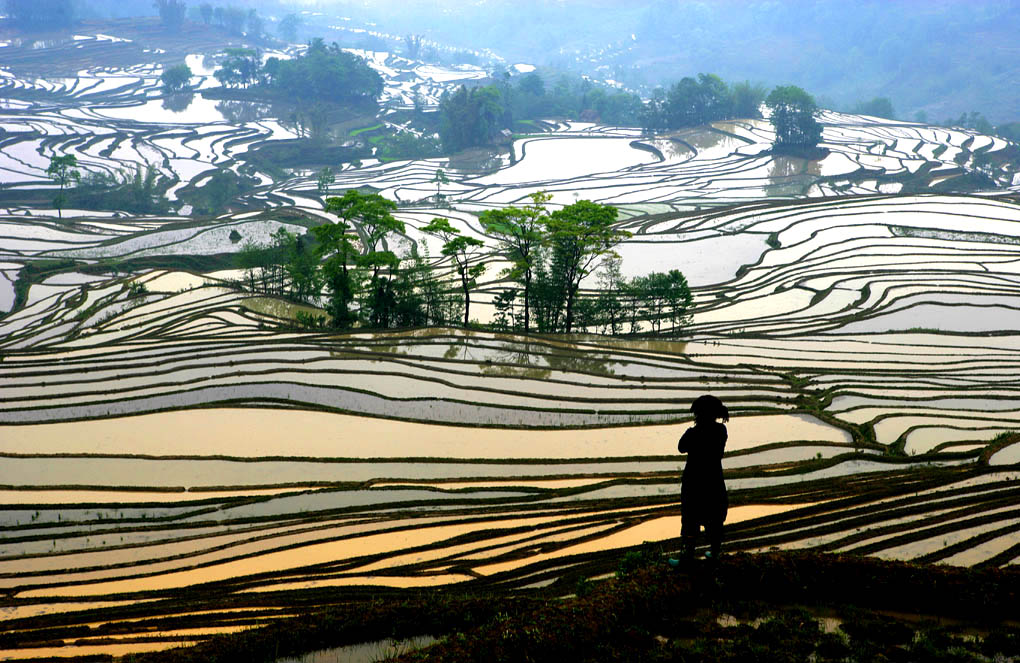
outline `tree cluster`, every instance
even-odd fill
[[[641,118],[642,127],[653,131],[670,130],[698,126],[721,120],[736,118],[761,118],[760,106],[765,97],[764,87],[746,82],[728,86],[718,75],[701,73],[696,78],[686,77],[666,89],[657,88],[643,110]]]
[[[178,31],[182,28],[185,18],[187,10],[187,4],[182,0],[154,0],[153,5],[158,10],[162,24],[167,29],[173,31]]]
[[[420,229],[440,242],[442,260],[433,263],[424,243],[399,255],[393,249],[405,232],[404,224],[393,217],[395,204],[378,195],[349,190],[342,195],[326,198],[325,209],[338,217],[336,223],[317,226],[303,237],[280,230],[270,245],[246,244],[238,255],[238,266],[245,271],[244,286],[252,290],[285,296],[303,303],[322,303],[326,314],[319,319],[301,318],[306,325],[342,329],[358,326],[378,328],[471,323],[471,299],[485,270],[486,248],[483,240],[463,234],[446,219],[436,218]],[[507,330],[558,332],[593,330],[608,334],[643,332],[679,334],[688,323],[692,296],[680,271],[625,280],[620,275],[620,259],[612,249],[629,234],[615,228],[616,209],[583,200],[550,213],[544,208],[549,196],[537,192],[529,205],[483,212],[480,223],[511,266],[503,274],[518,286],[506,288],[495,296],[495,328]],[[581,290],[581,283],[601,267],[600,288],[596,291]]]
[[[203,23],[207,25],[216,25],[235,35],[246,35],[253,38],[260,38],[264,31],[264,21],[258,14],[256,9],[247,9],[233,5],[223,6],[215,6],[205,1],[198,6],[198,14]]]
[[[192,71],[185,62],[165,69],[160,77],[164,90],[169,93],[174,93],[181,92],[189,88],[192,75]]]
[[[122,170],[113,172],[93,171],[86,173],[78,180],[77,185],[68,195],[69,202],[76,207],[86,209],[99,209],[125,211],[135,214],[153,214],[166,213],[168,206],[166,199],[161,194],[159,183],[159,171],[150,165],[144,169],[139,165],[134,171]]]
[[[287,60],[269,58],[263,66],[259,54],[252,49],[232,48],[224,50],[227,57],[214,75],[225,86],[245,89],[257,86],[269,91],[274,91],[289,98],[341,103],[377,98],[382,93],[383,83],[381,76],[360,57],[342,50],[336,43],[328,46],[320,39],[314,39],[303,56]]]
[[[764,102],[771,112],[770,119],[776,134],[774,150],[781,152],[786,151],[796,152],[815,148],[821,139],[822,128],[816,117],[818,108],[813,97],[801,88],[792,85],[775,87]]]
[[[549,333],[593,330],[604,334],[641,333],[647,324],[655,333],[664,333],[679,334],[690,321],[689,313],[692,297],[686,280],[677,269],[667,274],[654,273],[627,281],[620,273],[621,260],[613,248],[630,234],[615,228],[616,209],[583,200],[550,213],[545,210],[548,194],[535,193],[531,205],[487,211],[480,216],[487,233],[495,238],[500,250],[511,263],[505,274],[519,286],[505,289],[494,298],[496,328]],[[598,291],[584,292],[581,283],[600,269]]]
[[[888,119],[895,119],[895,112],[891,100],[886,97],[876,97],[868,101],[861,101],[856,104],[852,111],[855,114],[866,115]]]
[[[391,216],[396,205],[376,194],[365,194],[349,189],[343,196],[326,198],[325,209],[337,216],[338,222],[314,227],[308,235],[296,236],[281,229],[269,245],[246,244],[238,255],[238,266],[245,271],[245,288],[285,296],[300,302],[313,303],[323,302],[326,315],[319,318],[303,316],[299,321],[307,325],[343,329],[358,325],[375,328],[408,327],[456,322],[460,311],[433,275],[425,257],[414,252],[400,257],[389,246],[404,233],[404,224]]]
[[[515,79],[506,74],[496,75],[494,83],[469,89],[465,86],[444,93],[440,101],[440,137],[447,151],[457,151],[468,147],[490,145],[503,129],[513,130],[520,122],[545,118],[558,117],[620,125],[633,125],[637,123],[643,105],[638,96],[614,89],[599,87],[586,79],[572,79],[564,76],[553,86],[547,86],[543,77],[538,72],[531,72]]]
[[[47,0],[43,2],[39,0],[6,0],[4,5],[8,19],[19,28],[34,30],[60,28],[70,26],[75,18],[74,6],[71,0]]]

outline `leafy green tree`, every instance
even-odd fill
[[[731,85],[731,89],[733,116],[739,118],[757,119],[762,117],[761,106],[767,95],[767,89],[762,84],[752,84],[749,80]]]
[[[622,333],[625,311],[621,296],[626,285],[622,273],[622,260],[618,254],[610,253],[603,258],[598,280],[599,292],[595,302],[596,313],[594,323],[601,334],[614,335]]]
[[[331,185],[335,182],[335,174],[329,166],[325,166],[317,173],[317,189],[320,194],[326,193]]]
[[[182,63],[164,70],[160,77],[164,90],[169,93],[181,92],[189,88],[192,72],[186,63]]]
[[[457,151],[470,147],[490,144],[503,127],[504,109],[502,94],[498,86],[494,85],[474,88],[470,90],[464,85],[452,92],[448,91],[442,95],[439,106],[440,122],[439,133],[445,149],[449,151]]]
[[[661,333],[663,323],[669,323],[671,333],[676,336],[690,321],[689,310],[693,300],[686,278],[679,270],[672,270],[667,273],[653,272],[643,277],[636,277],[631,281],[630,288],[632,296],[642,304],[642,310],[654,333]]]
[[[60,187],[58,194],[54,197],[53,202],[58,212],[58,218],[62,218],[62,209],[66,203],[65,188],[72,182],[80,180],[81,174],[77,167],[78,163],[75,155],[70,155],[56,156],[52,157],[46,172]]]
[[[449,179],[443,169],[437,169],[431,182],[436,184],[437,190],[436,197],[437,203],[441,197],[441,186],[450,183]]]
[[[214,73],[214,77],[226,87],[232,87],[247,88],[258,82],[261,68],[261,58],[254,49],[242,48],[228,48],[224,51],[227,56],[220,68]]]
[[[546,91],[543,78],[537,72],[531,72],[522,77],[517,87],[523,93],[535,96],[544,96]]]
[[[377,143],[377,155],[382,161],[402,159],[424,159],[437,157],[443,154],[442,147],[439,141],[434,136],[424,135],[420,136],[411,131],[398,131],[393,134],[382,137]]]
[[[199,6],[200,15],[204,24],[209,25],[212,19],[213,13],[213,8],[211,4],[212,3],[204,2]]]
[[[335,43],[327,47],[322,39],[314,39],[302,57],[279,61],[274,65],[277,71],[270,85],[294,98],[343,103],[377,98],[383,91],[383,79],[363,58],[343,50]]]
[[[277,240],[285,255],[285,266],[290,288],[289,296],[301,302],[309,302],[319,295],[321,288],[321,277],[318,269],[320,256],[313,245],[314,236],[306,236],[296,235],[280,228],[277,233]]]
[[[469,326],[470,291],[476,284],[477,278],[485,272],[485,263],[477,261],[481,251],[484,246],[484,242],[476,238],[462,235],[459,229],[452,227],[447,219],[436,217],[429,224],[422,228],[422,232],[435,236],[443,242],[442,255],[449,257],[453,263],[459,277],[464,299],[464,328]]]
[[[334,327],[349,327],[357,318],[350,309],[360,289],[363,274],[370,273],[368,293],[363,297],[364,313],[371,323],[384,325],[389,320],[392,284],[383,275],[383,270],[393,271],[399,266],[399,259],[392,250],[383,247],[388,234],[404,231],[404,224],[393,217],[391,211],[396,208],[394,203],[377,194],[363,194],[353,188],[340,197],[328,197],[325,202],[325,210],[338,216],[337,223],[314,227],[312,231],[320,245],[320,253],[323,258],[323,279],[331,294],[327,309]]]
[[[239,251],[234,254],[234,263],[237,269],[242,270],[244,277],[244,283],[250,292],[268,292],[268,276],[269,272],[267,258],[268,253],[267,248],[248,239],[241,247]]]
[[[617,215],[616,208],[583,200],[555,211],[546,219],[545,224],[548,233],[547,244],[551,247],[553,268],[563,281],[562,299],[565,307],[564,330],[568,333],[572,332],[574,319],[574,306],[581,281],[593,272],[599,260],[631,233],[614,228]]]
[[[544,244],[538,247],[534,254],[535,262],[530,307],[536,329],[541,333],[554,333],[565,330],[563,318],[564,306],[564,296],[567,289],[563,271],[554,264],[551,264],[549,247]],[[543,242],[547,239],[543,236]]]
[[[204,208],[211,213],[218,213],[226,209],[228,203],[241,193],[243,188],[241,178],[231,170],[223,168],[216,171],[201,188],[197,190],[197,199]]]
[[[536,251],[542,241],[542,231],[547,219],[545,205],[552,196],[541,191],[531,194],[532,203],[521,208],[511,207],[483,212],[480,219],[486,233],[495,238],[501,251],[505,254],[510,263],[510,268],[505,271],[507,275],[521,283],[523,287],[523,330],[527,333],[530,328],[530,300],[533,272],[536,265]]]
[[[815,116],[818,111],[814,98],[798,86],[778,86],[772,90],[764,102],[771,112],[770,120],[775,130],[776,136],[775,147],[776,151],[812,149],[821,141],[822,128]]]
[[[357,276],[352,263],[358,252],[356,244],[357,235],[348,219],[342,218],[335,224],[327,224],[311,228],[312,233],[319,244],[321,278],[329,294],[326,309],[331,325],[336,328],[346,328],[352,326],[357,316],[350,310],[358,289]],[[326,200],[326,210],[330,212],[330,200],[340,201],[339,198],[331,198]]]
[[[493,319],[493,325],[497,330],[504,331],[516,328],[516,319],[514,307],[517,297],[517,289],[513,288],[505,288],[493,297],[493,304],[495,311],[495,315]]]

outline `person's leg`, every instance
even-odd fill
[[[723,532],[723,521],[717,521],[706,526],[706,531],[710,544],[710,551],[711,557],[716,558],[721,554],[721,548]]]
[[[693,559],[695,551],[697,539],[700,529],[700,523],[699,525],[691,515],[682,516],[681,529],[682,557],[686,559]]]

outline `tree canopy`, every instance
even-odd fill
[[[160,76],[164,90],[171,93],[183,91],[189,87],[192,75],[192,71],[185,62],[168,68]]]
[[[668,130],[702,125],[721,120],[739,117],[746,118],[761,118],[760,107],[766,93],[762,86],[745,82],[730,86],[715,74],[700,73],[697,78],[685,77],[667,89],[657,88],[642,112],[642,126],[651,130]]]
[[[66,202],[66,197],[64,191],[67,185],[74,181],[77,181],[81,176],[80,171],[76,169],[78,164],[76,156],[72,154],[57,156],[52,157],[46,172],[59,186],[59,192],[54,198],[53,202],[58,211],[58,218],[62,216],[62,209]]]
[[[5,0],[5,9],[10,21],[21,28],[34,29],[46,29],[64,27],[71,25],[75,18],[72,0],[47,0],[43,2],[39,0]]]
[[[815,117],[818,109],[813,97],[801,88],[792,85],[775,87],[764,102],[771,112],[770,120],[776,133],[775,149],[779,151],[808,149],[816,147],[821,139],[822,128]]]
[[[266,65],[268,85],[296,98],[324,100],[341,103],[366,99],[375,99],[383,92],[383,78],[360,57],[343,50],[335,43],[328,46],[320,39],[314,39],[302,57],[272,63],[275,59],[271,58]]]

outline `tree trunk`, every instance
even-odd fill
[[[524,331],[526,335],[529,331],[530,313],[530,296],[531,274],[530,270],[526,270],[525,275],[524,302]]]

